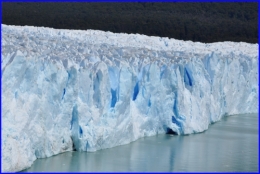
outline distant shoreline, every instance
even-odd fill
[[[89,29],[106,31],[110,31],[116,33],[141,34],[149,36],[154,36],[174,38],[180,40],[189,40],[197,42],[209,43],[227,41],[254,43],[258,43],[258,2],[232,3],[212,3],[208,2],[200,3],[152,3],[148,2],[122,3],[85,3],[72,3],[22,2],[18,3],[10,2],[2,2],[2,23],[9,25],[34,26],[41,26],[59,29],[76,29],[85,30]]]

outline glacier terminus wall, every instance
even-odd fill
[[[2,84],[2,114],[2,171],[19,171],[31,166],[34,160],[50,156],[75,149],[79,151],[94,151],[129,143],[141,137],[172,132],[181,135],[201,132],[207,129],[210,124],[220,120],[223,116],[228,115],[258,112],[258,44],[222,42],[207,44],[134,34],[119,34],[94,30],[61,30],[41,27],[17,26],[9,26],[2,24],[1,80]]]

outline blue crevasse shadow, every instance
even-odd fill
[[[135,101],[139,92],[139,83],[137,82],[134,88],[133,99],[133,101]]]
[[[188,67],[185,67],[184,70],[184,81],[185,85],[190,86],[192,87],[193,85],[193,79],[192,74]]]
[[[66,92],[66,91],[65,87],[63,90],[62,101],[64,98],[64,96]]]
[[[117,100],[117,90],[115,90],[111,89],[111,97],[112,95],[111,102],[111,107],[115,107]]]

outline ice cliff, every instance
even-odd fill
[[[1,54],[2,106],[2,171],[18,171],[29,167],[36,158],[49,157],[56,154],[75,149],[81,151],[94,151],[128,143],[136,140],[141,137],[165,133],[170,131],[180,134],[187,134],[201,132],[207,129],[210,124],[219,120],[226,115],[258,112],[258,44],[223,42],[209,44],[197,43],[172,39],[131,34],[117,34],[108,32],[89,30],[85,31],[75,30],[57,30],[49,28],[34,27],[8,26],[2,24],[2,50]]]

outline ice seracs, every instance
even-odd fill
[[[178,134],[187,134],[199,132],[206,130],[210,124],[219,120],[226,115],[258,112],[258,44],[222,42],[207,44],[164,38],[130,34],[117,34],[108,32],[89,30],[85,31],[75,30],[59,30],[48,28],[34,27],[8,26],[2,24],[2,51],[1,55],[2,89],[2,171],[18,171],[29,167],[36,158],[43,158],[74,149],[81,151],[94,151],[128,143],[141,137],[170,132]]]

